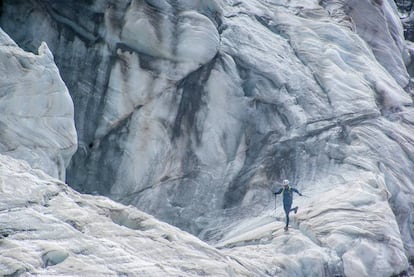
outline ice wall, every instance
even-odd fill
[[[33,166],[40,169],[57,178],[65,181],[66,169],[72,156],[77,148],[77,137],[74,122],[74,109],[72,100],[67,89],[60,76],[58,69],[54,63],[53,56],[45,42],[41,43],[36,54],[23,51],[12,39],[0,29],[0,107],[1,113],[0,124],[1,128],[0,137],[0,152],[27,161]]]
[[[409,76],[404,64],[409,56],[393,1],[285,1],[281,0],[217,1],[136,1],[59,2],[51,1],[18,2],[4,1],[0,24],[23,48],[34,50],[44,39],[56,57],[56,62],[73,97],[80,146],[69,167],[68,182],[79,191],[106,195],[121,202],[134,205],[213,244],[238,253],[254,264],[265,254],[265,265],[277,265],[272,272],[308,276],[302,268],[319,268],[313,276],[325,271],[327,275],[344,273],[348,276],[387,276],[405,271],[414,252],[412,224],[413,136],[413,110]],[[278,247],[292,236],[282,237],[283,217],[279,206],[274,218],[272,192],[276,187],[275,182],[289,178],[310,199],[296,199],[301,209],[292,222],[297,246],[294,253],[304,262],[287,262],[292,249]],[[367,259],[374,253],[382,254],[375,260]],[[318,253],[319,257],[312,261],[312,253]],[[247,254],[253,247],[257,252]]]

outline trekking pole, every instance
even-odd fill
[[[278,195],[274,194],[275,198],[275,211],[277,207],[276,202],[277,196]]]

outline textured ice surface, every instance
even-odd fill
[[[159,221],[133,207],[123,206],[104,197],[81,195],[60,181],[50,177],[41,171],[32,169],[27,163],[15,160],[7,156],[0,155],[0,272],[2,276],[141,276],[252,276],[252,272],[238,263],[236,259],[215,249],[193,236],[165,223]]]
[[[397,265],[405,267],[405,256],[401,256],[402,243],[399,238],[398,227],[392,218],[392,213],[384,200],[386,193],[376,196],[373,188],[364,188],[363,182],[357,183],[352,191],[345,188],[327,192],[320,196],[331,199],[330,210],[320,206],[317,200],[299,201],[302,210],[293,218],[292,227],[288,233],[283,231],[283,217],[279,207],[276,213],[268,212],[252,219],[235,222],[227,227],[226,234],[220,241],[210,246],[193,236],[158,220],[130,206],[125,206],[114,202],[105,197],[81,195],[60,181],[50,177],[41,171],[32,168],[25,162],[15,160],[11,157],[0,155],[0,272],[4,275],[14,274],[21,276],[40,275],[93,276],[97,275],[180,276],[330,276],[334,274],[350,276],[370,276],[369,272],[375,272],[376,276],[389,276]],[[370,206],[376,209],[368,216],[363,216]],[[370,221],[370,228],[364,228],[363,221]],[[343,200],[353,197],[350,204]],[[330,227],[327,233],[326,224]]]
[[[77,146],[77,138],[74,123],[74,110],[72,101],[68,91],[60,76],[59,72],[54,62],[52,54],[45,43],[41,44],[36,55],[22,50],[0,29],[0,109],[1,113],[0,122],[1,129],[0,136],[0,152],[28,161],[35,167],[43,170],[53,176],[64,180],[67,166]]]
[[[147,1],[95,1],[73,3],[50,1],[44,3],[4,1],[0,24],[22,47],[34,51],[43,40],[47,42],[74,100],[80,146],[69,167],[68,182],[79,191],[102,194],[127,204],[131,204],[167,222],[196,235],[234,257],[254,275],[317,276],[340,274],[350,276],[389,276],[406,270],[414,254],[412,209],[414,170],[414,116],[409,77],[403,61],[409,64],[412,47],[404,41],[393,1],[279,0],[203,1]],[[300,206],[298,214],[292,216],[292,227],[288,234],[283,232],[284,219],[279,198],[276,213],[271,192],[277,188],[275,182],[287,178],[308,198],[295,197],[295,204]],[[66,257],[67,252],[57,249],[41,255],[43,263],[52,264]],[[133,228],[136,223],[120,216],[115,220]]]

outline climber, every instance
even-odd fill
[[[298,209],[297,205],[295,208],[291,208],[293,199],[293,192],[295,192],[301,196],[303,195],[296,189],[289,186],[289,180],[284,180],[282,184],[283,184],[283,187],[278,191],[274,193],[275,196],[282,193],[284,210],[286,215],[286,225],[284,229],[286,231],[288,230],[289,220],[289,214],[292,210],[296,214]]]

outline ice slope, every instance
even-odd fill
[[[82,195],[74,191],[64,183],[51,177],[39,170],[31,168],[26,162],[13,159],[8,156],[0,155],[0,275],[5,276],[253,276],[255,271],[250,271],[239,264],[236,259],[210,246],[193,236],[165,223],[163,223],[131,206],[125,206],[114,202],[105,197]]]
[[[225,237],[213,247],[182,231],[141,212],[135,208],[118,204],[104,197],[81,195],[60,181],[50,177],[41,171],[32,168],[25,162],[0,155],[0,272],[4,275],[26,276],[37,275],[94,276],[98,275],[113,276],[275,276],[331,276],[335,274],[349,276],[368,276],[374,272],[376,276],[390,276],[397,265],[401,271],[404,265],[403,247],[398,232],[398,227],[392,218],[386,217],[392,214],[383,199],[376,199],[373,194],[366,198],[361,187],[360,198],[354,197],[353,205],[345,206],[343,198],[348,198],[351,191],[342,189],[338,195],[322,195],[332,199],[333,211],[327,211],[320,207],[316,201],[301,202],[301,211],[293,219],[293,228],[287,233],[282,230],[283,224],[280,209],[276,214],[268,213],[256,218],[229,226]],[[368,207],[367,199],[375,204],[376,212],[367,217],[361,215]],[[322,213],[338,213],[331,220],[318,216]],[[370,221],[370,228],[363,229],[363,221]],[[320,223],[332,225],[329,233]],[[354,210],[355,216],[349,217],[346,210]]]
[[[1,26],[25,49],[34,50],[44,39],[54,54],[57,64],[74,100],[80,146],[69,167],[68,182],[79,191],[102,194],[127,204],[131,204],[198,237],[236,257],[246,268],[260,270],[258,275],[313,276],[340,274],[348,276],[388,276],[406,271],[414,254],[413,229],[413,189],[414,171],[412,83],[405,67],[412,60],[392,1],[281,0],[203,1],[93,1],[76,3],[48,1],[3,1],[3,12],[0,19]],[[279,199],[278,210],[275,215],[272,193],[283,178],[288,178],[302,192],[311,198],[294,198],[301,210],[294,216],[290,234],[282,233],[283,219]]]
[[[220,241],[211,246],[191,235],[156,219],[130,206],[124,206],[105,197],[79,194],[62,182],[45,174],[40,170],[31,168],[27,162],[0,154],[0,274],[11,276],[132,276],[369,276],[390,276],[397,269],[402,271],[407,265],[402,250],[403,246],[399,237],[398,228],[384,199],[377,199],[372,188],[367,189],[373,194],[366,198],[364,187],[359,189],[360,197],[353,197],[352,205],[345,203],[351,191],[343,189],[336,194],[328,192],[321,196],[330,198],[332,210],[328,211],[318,205],[316,200],[299,201],[302,210],[293,218],[293,225],[289,232],[282,231],[284,225],[280,207],[276,213],[270,212],[253,219],[236,222],[227,227],[226,234]],[[367,200],[375,204],[376,211],[368,217],[362,215],[370,205]],[[335,217],[319,216],[327,213],[336,213]],[[364,228],[363,221],[370,221],[370,228]],[[330,226],[330,233],[321,224]],[[349,210],[354,210],[353,216],[349,218]]]

